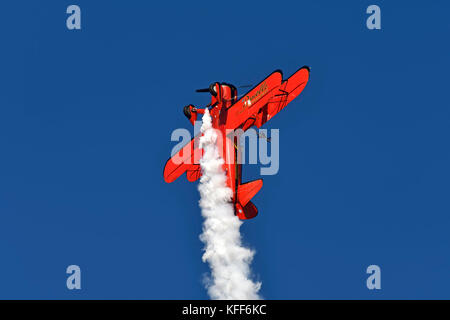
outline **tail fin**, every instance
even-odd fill
[[[250,201],[243,207],[238,203],[235,204],[235,211],[238,218],[242,220],[251,219],[257,216],[258,212],[258,210],[254,204]]]

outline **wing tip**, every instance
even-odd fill
[[[281,69],[278,69],[274,70],[271,74],[271,75],[275,73],[280,73],[283,79],[283,71]]]
[[[170,183],[174,181],[174,179],[171,179],[171,174],[172,173],[168,172],[169,168],[168,164],[170,163],[171,159],[170,157],[166,162],[164,167],[163,174],[164,181],[167,183]]]
[[[310,74],[311,68],[309,66],[305,65],[303,66],[298,70],[305,69],[307,69]]]

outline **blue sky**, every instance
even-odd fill
[[[288,76],[304,64],[311,67],[311,80],[302,94],[264,127],[280,129],[280,170],[276,176],[264,176],[264,185],[253,201],[259,209],[259,216],[241,226],[245,244],[257,251],[253,265],[255,276],[263,282],[261,293],[267,299],[341,299],[450,298],[450,215],[449,124],[450,116],[448,96],[450,5],[443,1],[345,1],[344,5],[333,1],[221,2],[77,1],[18,1],[1,4],[0,24],[2,47],[0,54],[0,255],[0,298],[81,299],[208,299],[202,280],[209,267],[202,262],[201,222],[196,185],[180,179],[170,185],[163,182],[162,169],[174,144],[169,138],[173,129],[190,126],[181,109],[186,104],[206,105],[208,98],[193,91],[216,80],[239,84],[257,83],[277,68]],[[82,290],[70,292],[66,287],[66,266],[73,264],[81,266]],[[81,6],[82,30],[70,31],[66,28],[66,7],[72,3]],[[382,30],[367,30],[365,9],[373,3],[381,7]],[[381,267],[381,291],[371,291],[366,288],[366,268],[373,263]],[[259,165],[247,165],[244,169],[244,181],[258,179]]]

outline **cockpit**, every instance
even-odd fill
[[[214,82],[207,88],[197,89],[196,92],[203,92],[211,94],[211,102],[205,107],[210,110],[217,107],[219,108],[219,110],[223,107],[228,108],[232,105],[237,101],[237,90],[234,85],[223,82],[222,83]],[[193,125],[197,118],[197,113],[203,114],[205,109],[198,109],[192,105],[184,106],[183,112]]]

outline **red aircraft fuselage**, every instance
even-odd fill
[[[221,135],[217,139],[220,156],[225,160],[223,168],[227,176],[227,185],[232,191],[233,196],[232,201],[235,207],[235,212],[240,218],[244,219],[243,213],[243,209],[237,198],[237,193],[238,187],[241,183],[242,164],[239,163],[240,155],[239,141],[237,136],[229,134],[232,129],[227,123],[227,110],[237,101],[237,90],[235,86],[227,83],[219,83],[217,82],[210,85],[208,90],[211,94],[211,102],[208,106],[213,128]],[[184,110],[185,114],[193,125],[197,119],[198,114],[204,114],[205,109],[199,109],[189,104]],[[260,185],[258,189],[262,186],[262,181],[257,180]]]

